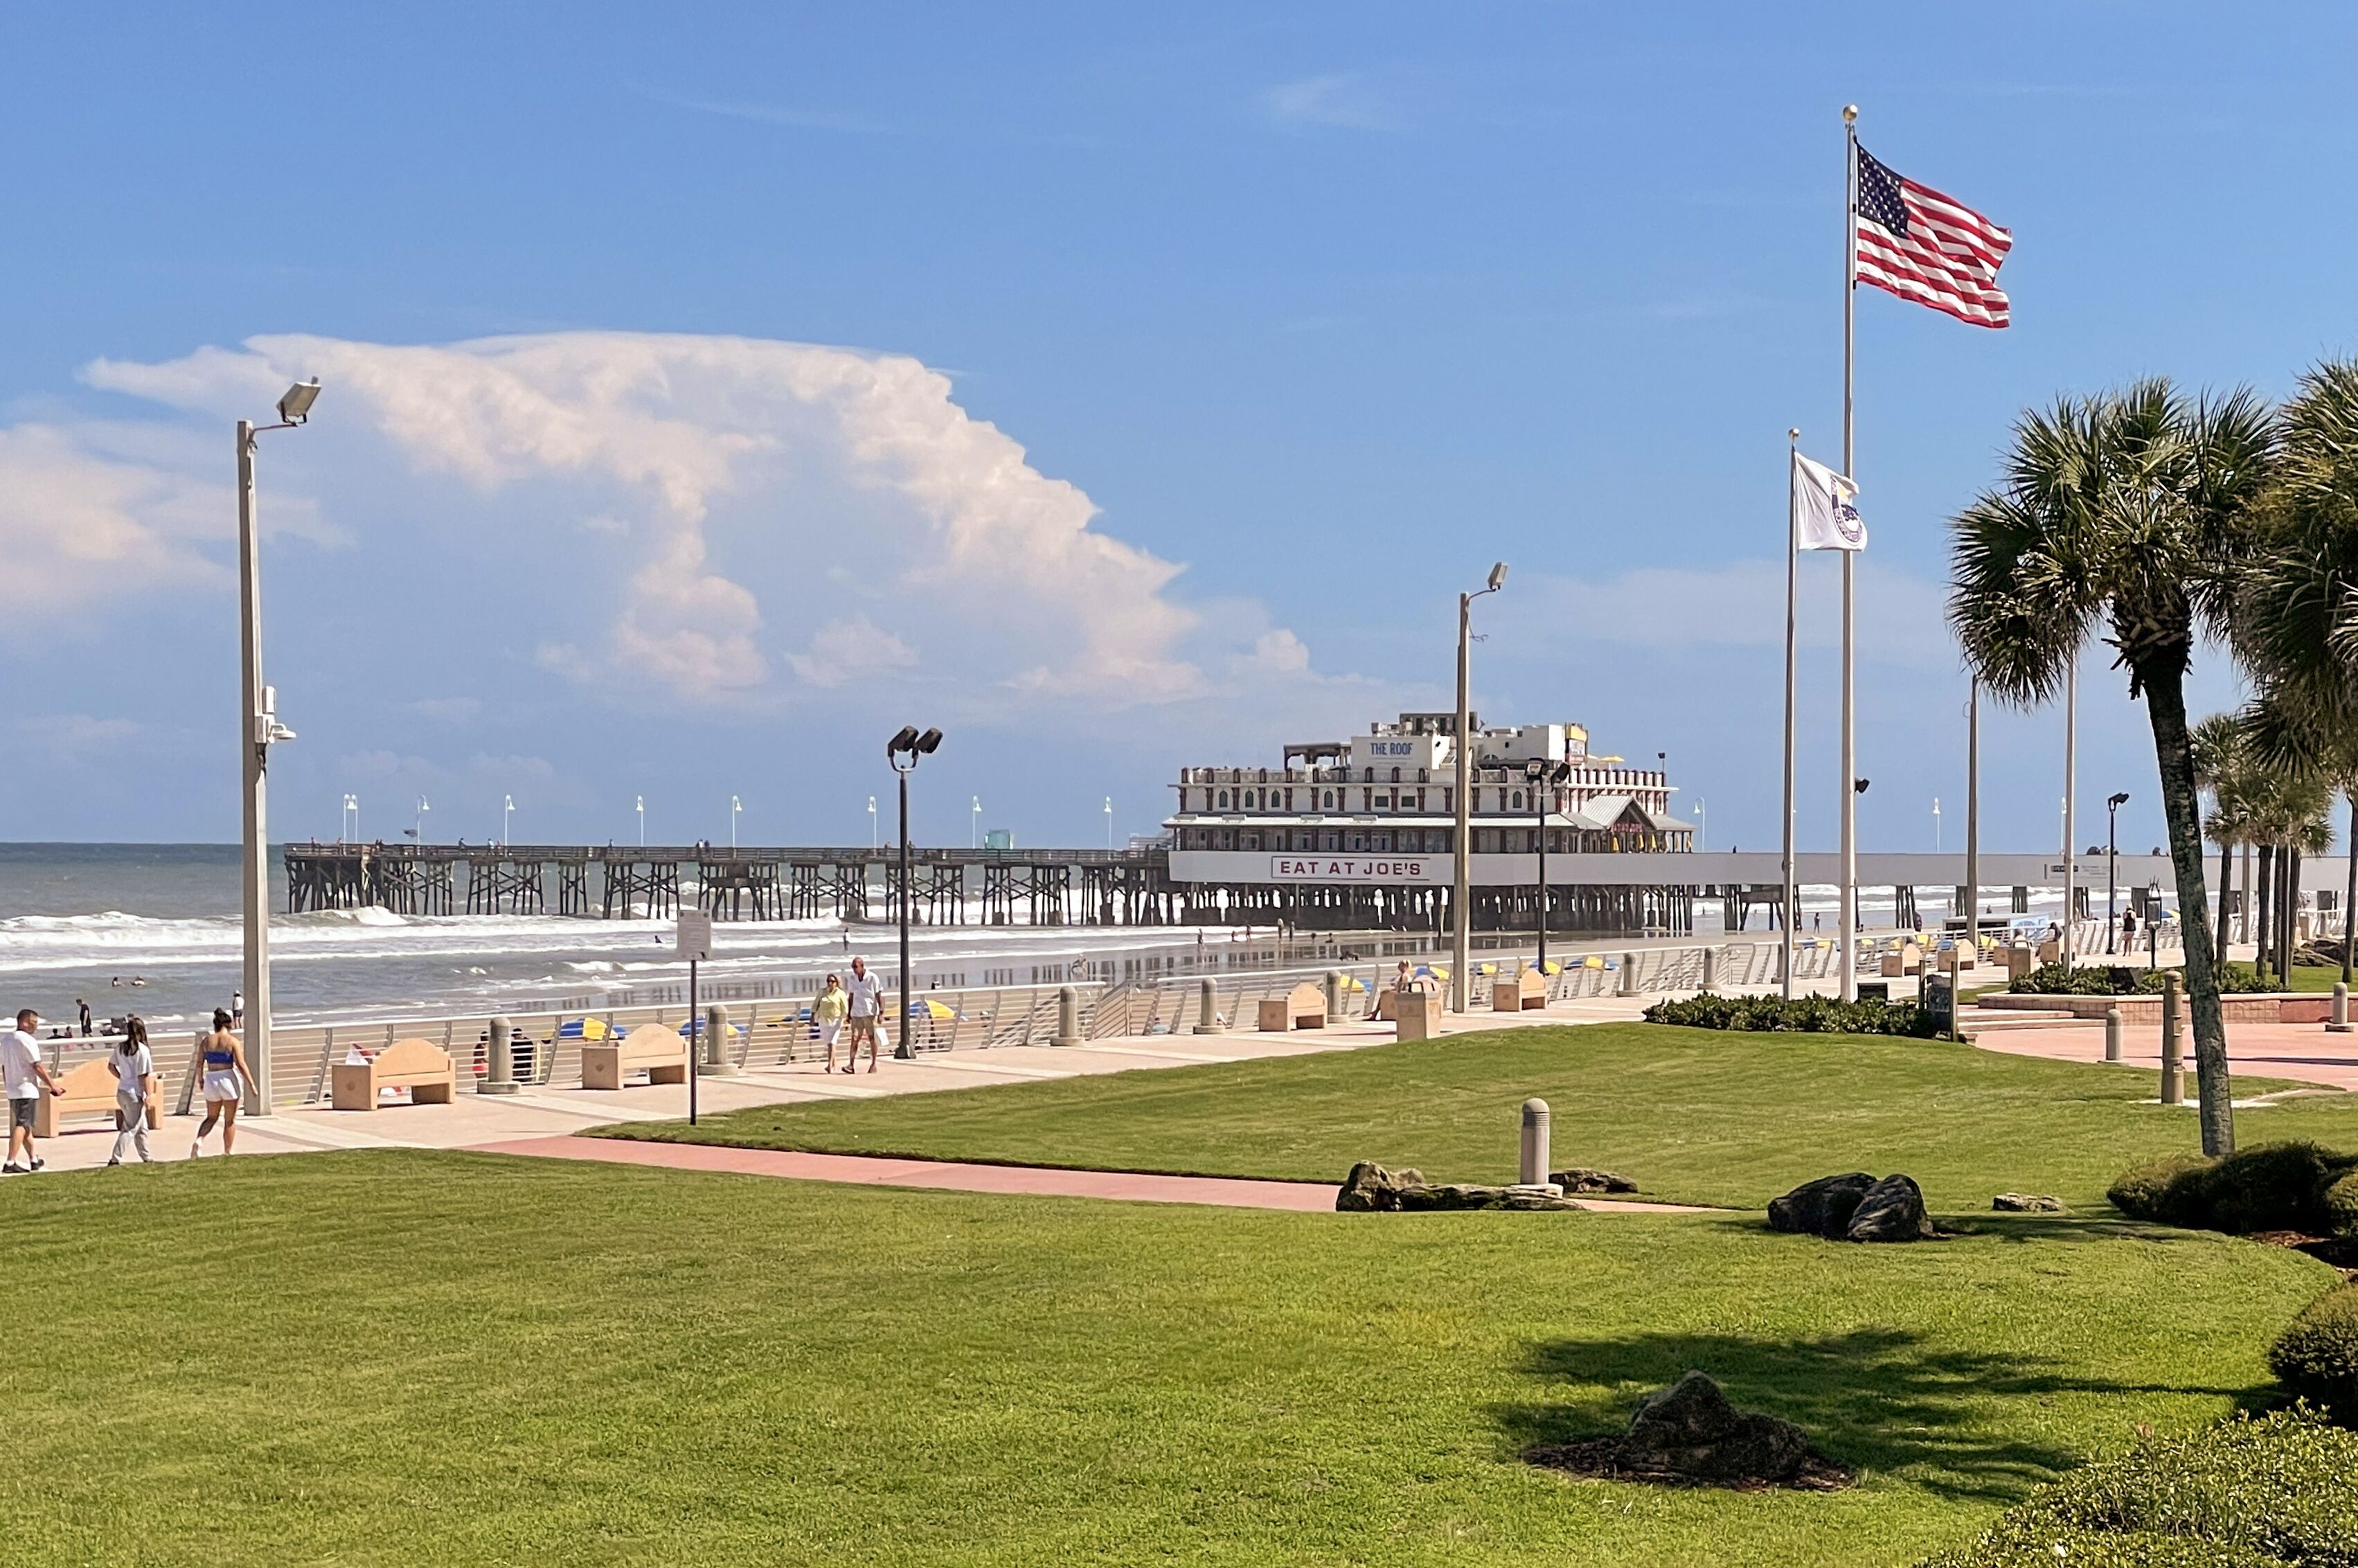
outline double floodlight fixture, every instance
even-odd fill
[[[2109,797],[2107,802],[2108,807],[2115,810],[2130,799],[2129,794],[2125,791],[2115,794]]]
[[[1552,762],[1543,757],[1527,759],[1523,771],[1528,781],[1532,784],[1552,783],[1559,784],[1568,782],[1573,771],[1570,761]]]
[[[886,746],[888,761],[897,773],[905,773],[914,769],[922,756],[934,753],[944,738],[940,730],[929,728],[921,733],[914,726],[904,726],[889,740]]]

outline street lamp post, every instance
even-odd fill
[[[1531,795],[1537,827],[1538,924],[1537,961],[1542,974],[1546,973],[1548,935],[1550,924],[1549,886],[1546,874],[1547,841],[1556,787],[1569,779],[1571,769],[1568,761],[1551,763],[1546,758],[1527,759],[1524,771]]]
[[[430,806],[427,798],[422,795],[417,797],[416,819],[412,836],[420,845],[425,842],[423,828],[423,817],[430,809]]]
[[[1451,973],[1451,1008],[1461,1014],[1468,1011],[1470,993],[1470,894],[1472,754],[1470,700],[1470,614],[1472,600],[1502,589],[1508,564],[1498,561],[1489,571],[1485,589],[1471,593],[1460,592],[1455,750],[1455,820],[1453,838],[1454,881],[1450,914],[1453,935],[1453,958]]]
[[[342,797],[342,814],[340,819],[340,841],[357,844],[359,840],[359,803],[356,795],[347,793]]]
[[[269,746],[294,738],[294,732],[276,719],[275,689],[264,683],[262,663],[259,558],[254,457],[258,431],[297,427],[304,424],[320,389],[316,380],[291,387],[277,404],[278,424],[258,427],[245,419],[235,426],[241,580],[241,753],[243,793],[242,854],[243,975],[245,1009],[243,1047],[249,1071],[244,1107],[247,1115],[268,1116],[272,1106],[272,1073],[266,798]]]
[[[871,796],[868,798],[867,812],[871,818],[871,850],[877,849],[880,843],[878,835],[877,803],[875,797]]]
[[[1707,849],[1707,801],[1699,797],[1696,803],[1697,827],[1694,848],[1698,852]]]
[[[979,849],[979,816],[981,809],[978,796],[972,798],[972,804],[970,809],[970,849]]]
[[[909,1022],[914,995],[910,953],[912,877],[909,819],[909,778],[922,756],[935,752],[943,739],[940,730],[929,728],[921,734],[914,726],[905,726],[887,741],[887,758],[897,777],[899,799],[899,891],[898,909],[900,973],[897,984],[900,1002],[899,1037],[895,1045],[896,1059],[910,1060],[914,1058]]]
[[[738,819],[741,810],[741,802],[739,796],[732,794],[730,806],[730,845],[733,851],[738,846]]]
[[[1110,852],[1114,846],[1114,827],[1112,804],[1109,795],[1104,801],[1103,812],[1106,823],[1107,849]]]
[[[1935,832],[1935,853],[1940,853],[1942,848],[1942,814],[1939,797],[1935,796],[1932,801],[1931,812]]]
[[[505,794],[503,797],[503,830],[501,839],[501,849],[508,848],[512,843],[512,816],[514,808],[512,794]]]
[[[2107,798],[2108,823],[2107,842],[2107,927],[2105,951],[2109,955],[2115,953],[2115,936],[2118,924],[2115,899],[2117,860],[2116,832],[2117,810],[2131,798],[2126,792],[2118,792]]]
[[[645,845],[644,809],[644,795],[634,796],[634,807],[637,818],[639,847],[644,849]]]

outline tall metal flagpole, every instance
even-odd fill
[[[2066,968],[2074,962],[2073,922],[2076,910],[2076,859],[2073,849],[2076,842],[2075,796],[2076,793],[2076,714],[2077,652],[2075,648],[2067,679],[2063,817],[2064,911],[2061,925],[2059,955]]]
[[[1841,999],[1855,1001],[1858,913],[1855,846],[1855,550],[1844,550],[1842,555],[1842,615],[1840,844],[1841,862]],[[1857,189],[1856,104],[1844,108],[1846,148],[1844,329],[1843,472],[1855,484],[1854,416],[1855,386],[1855,308],[1857,258],[1855,213]]]
[[[1968,730],[1968,765],[1965,860],[1966,883],[1965,895],[1968,950],[1979,965],[1979,850],[1978,807],[1979,760],[1978,686],[1977,676],[1969,684]]]
[[[1797,905],[1797,883],[1795,858],[1796,760],[1796,587],[1798,551],[1798,513],[1794,492],[1799,428],[1789,429],[1789,537],[1785,632],[1782,874],[1780,981],[1783,999],[1790,1000],[1794,991],[1793,962]]]

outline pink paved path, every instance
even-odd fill
[[[473,1145],[477,1152],[830,1182],[999,1194],[1072,1196],[1311,1212],[1334,1212],[1336,1187],[1321,1184],[936,1162],[682,1143],[559,1136]],[[1704,1212],[1682,1206],[1582,1199],[1581,1207],[1605,1212]]]
[[[2358,1089],[2358,1034],[2330,1034],[2322,1024],[2291,1024],[2234,1022],[2226,1025],[2230,1066],[2234,1073],[2297,1081],[2342,1090]],[[2104,1025],[2097,1023],[2083,1027],[1984,1030],[1974,1042],[1985,1049],[2060,1060],[2102,1063]],[[2159,1076],[2159,1026],[2128,1027],[2124,1033],[2125,1064]],[[2191,1032],[2181,1025],[2181,1050],[2190,1090],[2193,1068]]]

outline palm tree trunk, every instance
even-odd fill
[[[2223,966],[2227,957],[2231,871],[2234,845],[2223,843],[2221,853],[2221,882],[2218,897],[2218,915],[2215,934],[2214,962]]]
[[[2274,846],[2264,841],[2258,846],[2257,918],[2253,929],[2255,933],[2254,963],[2258,975],[2264,978],[2270,972],[2275,936],[2274,918],[2274,895],[2276,874]]]
[[[2157,751],[2158,769],[2184,938],[2186,979],[2196,1061],[2203,1153],[2215,1156],[2232,1152],[2234,1145],[2229,1069],[2216,970],[2212,965],[2198,788],[2188,731],[2180,661],[2165,657],[2155,669],[2138,670]]]
[[[2280,974],[2289,986],[2297,937],[2297,919],[2299,899],[2299,872],[2301,855],[2297,846],[2288,845],[2285,853],[2284,884],[2281,909]]]

